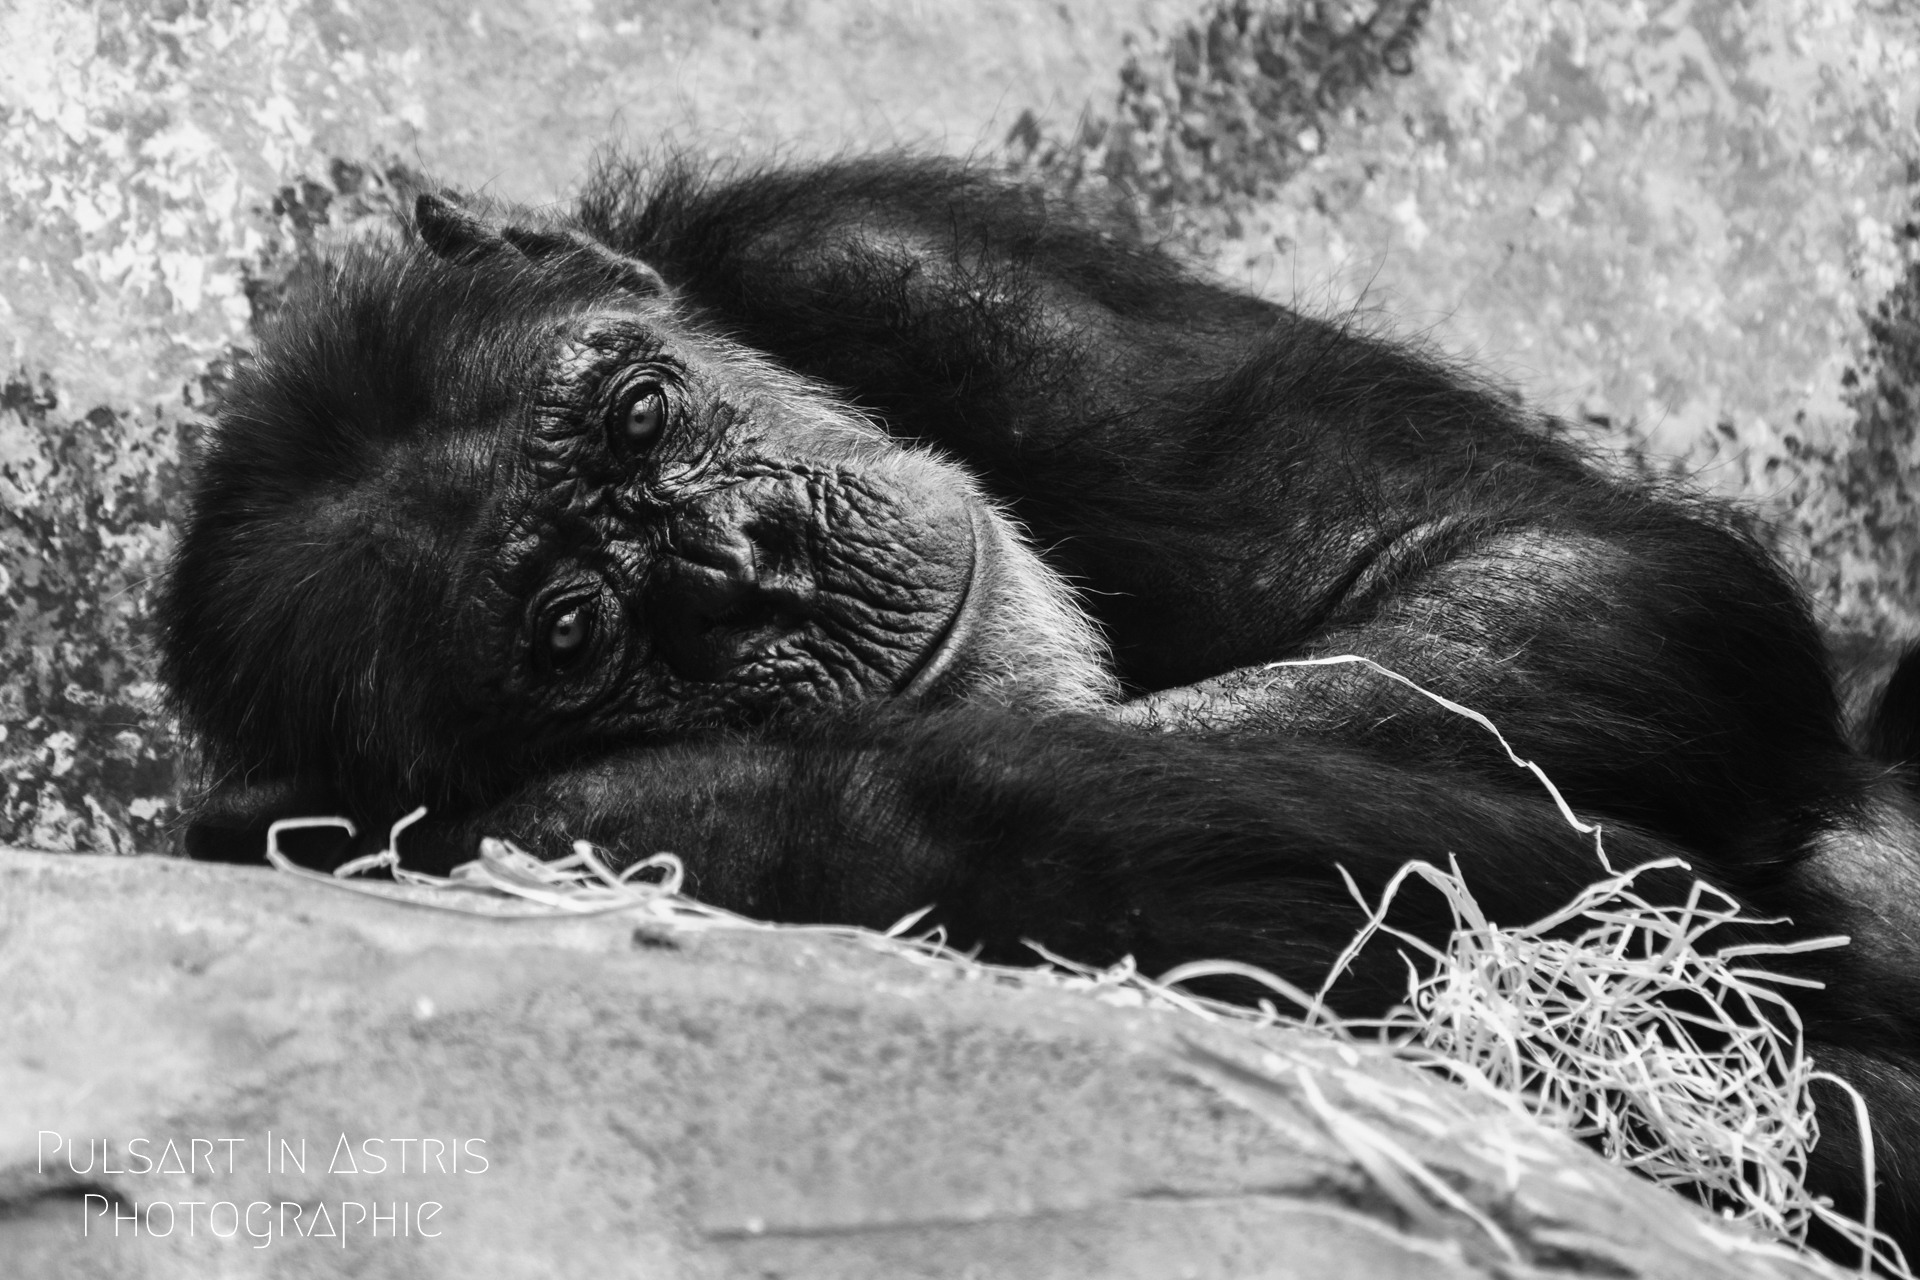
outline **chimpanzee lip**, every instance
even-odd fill
[[[970,525],[970,555],[967,578],[960,600],[939,634],[929,645],[915,668],[908,672],[894,696],[905,700],[917,700],[927,697],[951,671],[971,643],[984,592],[980,588],[983,573],[982,558],[989,553],[990,534],[984,516],[977,503],[967,502]]]

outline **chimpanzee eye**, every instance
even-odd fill
[[[549,617],[544,637],[546,663],[551,670],[558,673],[568,670],[583,656],[592,637],[595,619],[592,603],[585,601],[574,601],[561,606],[558,612]]]
[[[628,391],[621,399],[614,419],[610,426],[611,443],[617,450],[632,450],[648,446],[665,428],[667,416],[667,404],[664,390],[659,383],[648,381],[640,384]]]

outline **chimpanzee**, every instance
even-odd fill
[[[568,214],[427,194],[402,234],[348,249],[278,317],[224,399],[161,603],[165,677],[212,778],[185,835],[198,857],[258,857],[265,823],[295,811],[347,812],[372,829],[421,802],[434,813],[406,846],[428,870],[470,857],[481,833],[553,852],[584,836],[624,860],[672,849],[704,900],[771,919],[886,925],[916,907],[991,959],[1023,958],[1026,938],[1084,962],[1239,958],[1314,986],[1361,919],[1339,872],[1374,893],[1405,860],[1455,857],[1492,919],[1521,924],[1601,875],[1593,850],[1481,728],[1361,666],[1268,668],[1274,660],[1357,653],[1485,714],[1586,813],[1605,819],[1616,865],[1675,854],[1761,912],[1855,941],[1799,965],[1829,985],[1802,1008],[1818,1060],[1868,1094],[1880,1132],[1881,1223],[1911,1246],[1920,1236],[1919,913],[1914,908],[1920,657],[1910,658],[1851,745],[1810,605],[1740,518],[1721,505],[1604,475],[1550,423],[1429,354],[1202,279],[1111,216],[959,164],[892,157],[729,174],[608,164]],[[1859,1157],[1846,1108],[1829,1107],[1813,1185],[1858,1211]],[[1403,989],[1400,958],[1382,953],[1334,989],[1342,1010],[1375,1013]],[[1447,928],[1444,905],[1408,894],[1395,920],[1430,936]]]

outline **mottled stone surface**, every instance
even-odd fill
[[[291,269],[341,226],[385,211],[383,175],[399,168],[530,200],[560,195],[607,140],[756,156],[902,143],[984,155],[1068,184],[1129,190],[1147,218],[1225,272],[1271,295],[1362,316],[1467,356],[1656,471],[1682,463],[1714,488],[1759,502],[1839,625],[1886,639],[1920,629],[1920,520],[1915,520],[1915,144],[1920,27],[1901,12],[1841,0],[1760,6],[1704,0],[1649,17],[1635,4],[1386,1],[1371,10],[1305,3],[987,3],[956,10],[844,0],[786,3],[355,8],[290,0],[84,5],[72,0],[10,0],[0,7],[0,227],[0,334],[7,346],[0,447],[0,837],[47,849],[161,849],[179,752],[152,687],[146,590],[164,555],[181,459],[227,359]]]
[[[585,1276],[894,1279],[905,1277],[1657,1277],[1740,1280],[1831,1274],[1816,1263],[1752,1251],[1701,1211],[1489,1102],[1315,1037],[1253,1034],[1073,991],[1003,984],[954,966],[914,964],[847,939],[790,932],[675,934],[622,917],[504,921],[379,902],[260,869],[0,852],[0,1270],[34,1278],[364,1277],[415,1280]]]
[[[1912,402],[1920,381],[1916,110],[1920,108],[1920,15],[1863,0],[1699,1],[1649,11],[1625,0],[1385,0],[1371,7],[1296,0],[1080,0],[939,5],[823,0],[354,6],[323,0],[0,0],[0,575],[0,838],[47,849],[160,850],[180,754],[153,688],[146,592],[164,557],[182,459],[227,361],[287,275],[330,234],[384,210],[385,176],[401,169],[532,201],[561,197],[602,143],[788,157],[899,143],[978,155],[1076,187],[1125,189],[1153,224],[1226,274],[1268,294],[1414,335],[1475,362],[1648,470],[1695,469],[1709,487],[1756,502],[1838,626],[1882,642],[1920,631],[1920,544]]]

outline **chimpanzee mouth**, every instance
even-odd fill
[[[905,675],[893,697],[914,702],[927,698],[951,671],[972,642],[982,605],[982,557],[990,554],[991,530],[982,527],[986,519],[976,502],[967,503],[970,522],[970,558],[967,577],[959,602],[943,628],[928,647],[916,666]]]

